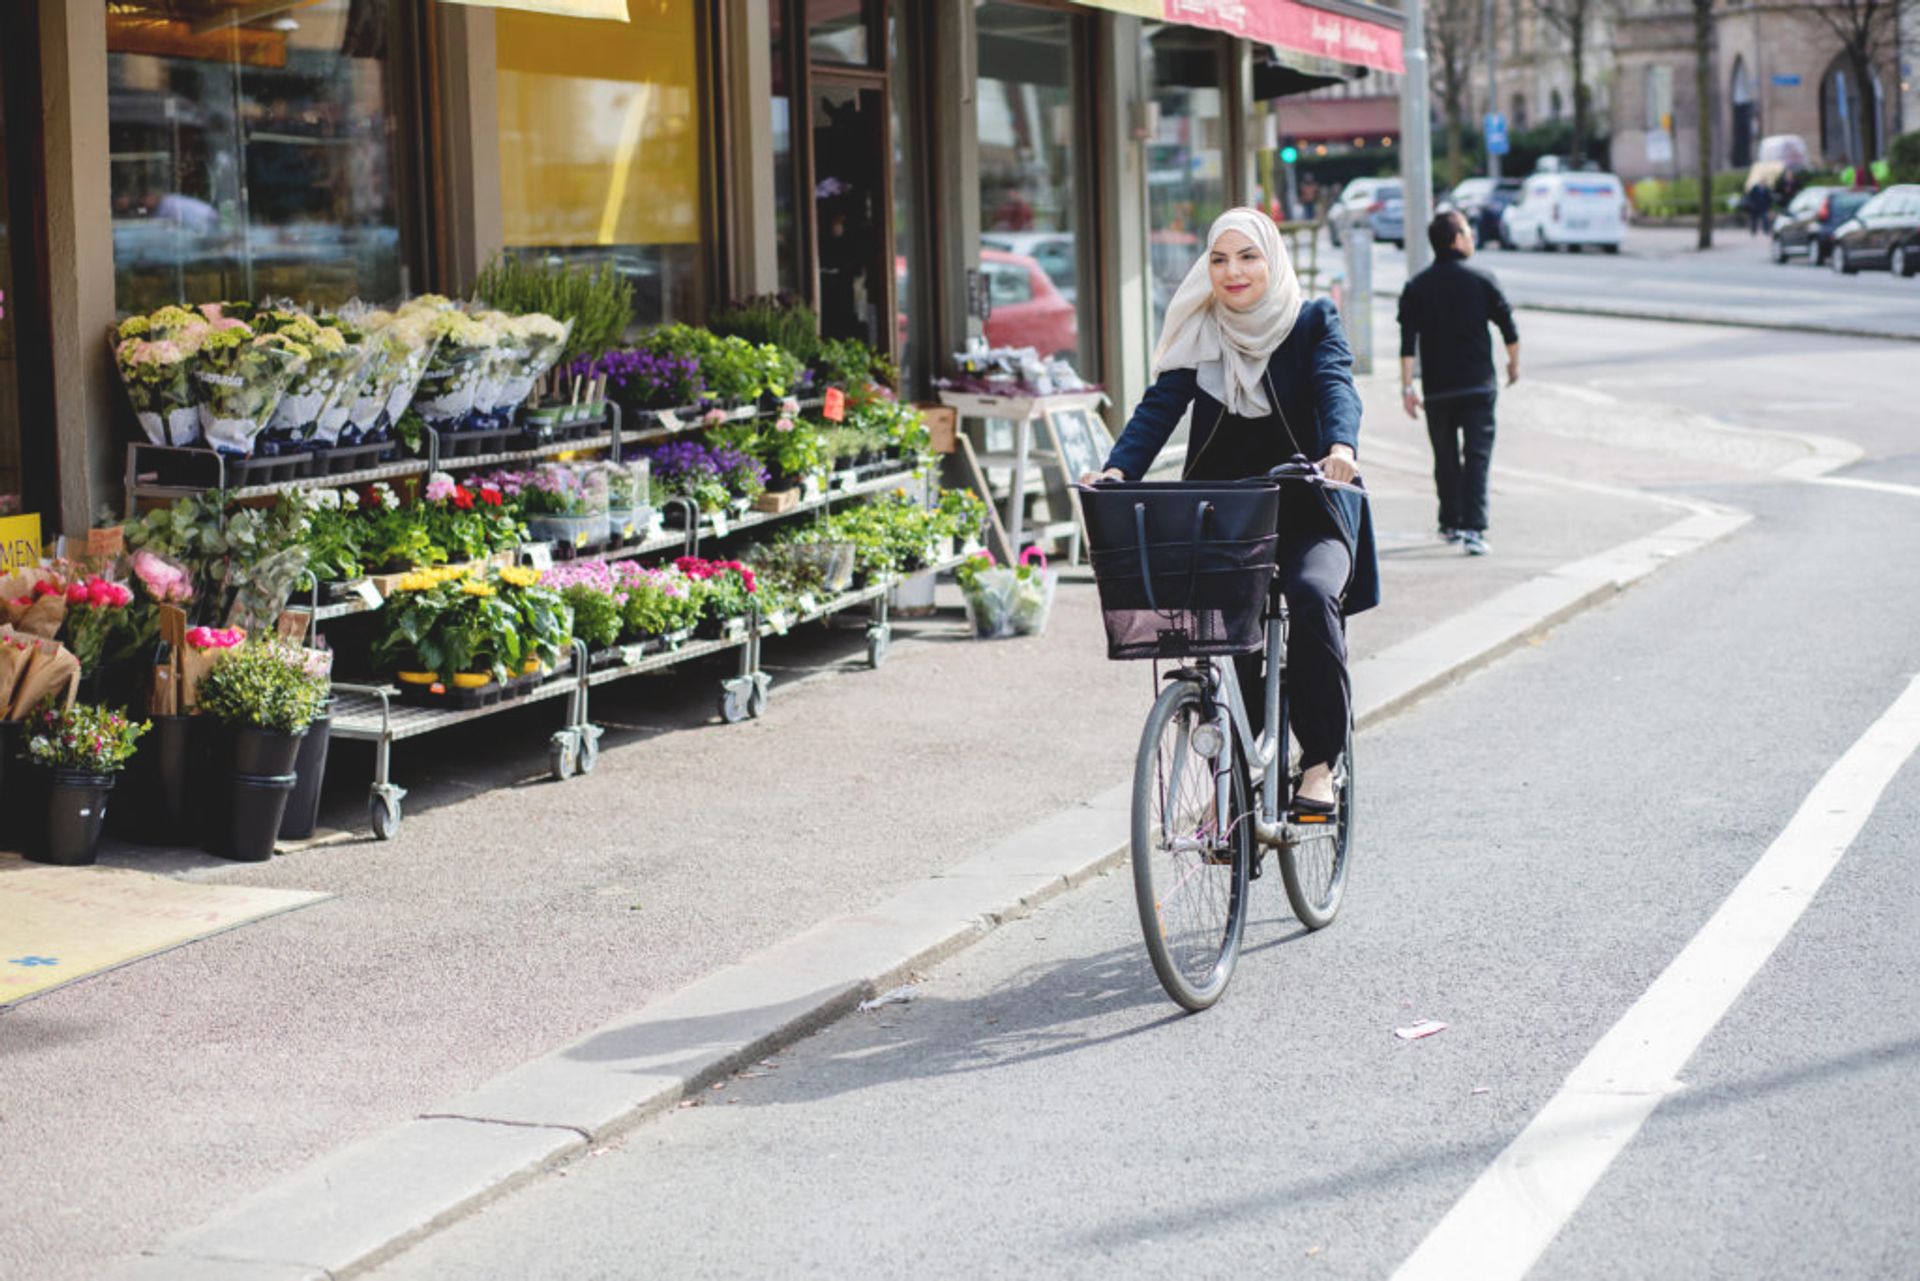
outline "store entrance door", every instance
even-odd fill
[[[884,77],[815,67],[810,80],[810,116],[817,296],[823,338],[856,338],[885,353],[894,350],[895,317],[890,140]]]

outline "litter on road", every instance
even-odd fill
[[[1396,1037],[1409,1041],[1431,1036],[1447,1029],[1448,1024],[1435,1020],[1425,1020],[1409,1026],[1395,1029]]]
[[[898,986],[878,996],[861,1002],[857,1008],[864,1013],[890,1004],[905,1004],[917,998],[917,991],[914,985],[910,983]]]

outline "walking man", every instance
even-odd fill
[[[1449,209],[1436,215],[1426,230],[1436,261],[1409,281],[1398,301],[1403,403],[1407,416],[1417,418],[1424,404],[1433,452],[1441,537],[1472,555],[1488,554],[1488,475],[1495,431],[1494,406],[1497,389],[1488,324],[1497,326],[1505,342],[1507,383],[1511,386],[1519,377],[1519,339],[1510,306],[1489,272],[1467,265],[1474,252],[1474,238],[1463,215]],[[1414,387],[1415,356],[1419,357],[1424,398]]]

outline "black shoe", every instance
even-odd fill
[[[1289,803],[1289,812],[1296,815],[1319,817],[1330,817],[1336,811],[1336,804],[1332,802],[1323,802],[1296,795]]]

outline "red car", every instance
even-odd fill
[[[1032,347],[1043,357],[1062,355],[1078,360],[1077,312],[1074,304],[1064,297],[1034,258],[991,249],[980,250],[980,268],[985,276],[991,310],[985,325],[986,340],[992,347]],[[901,309],[898,318],[900,342],[904,348],[907,328],[906,305],[908,283],[905,258],[896,258],[898,298]]]

